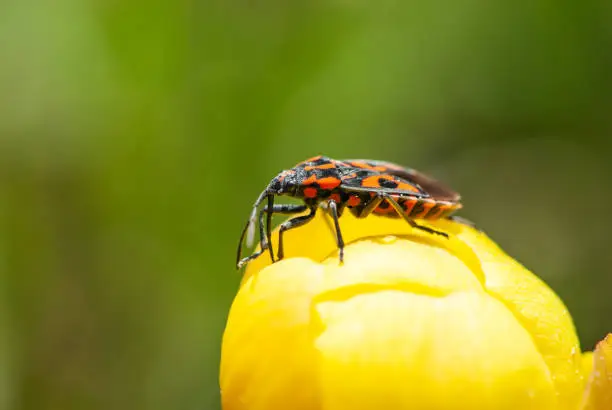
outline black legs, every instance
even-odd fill
[[[336,235],[337,244],[339,251],[339,258],[341,263],[343,262],[344,254],[344,248],[345,244],[342,236],[339,224],[339,215],[341,215],[343,209],[343,205],[337,205],[336,201],[330,200],[328,204],[334,223]]]
[[[270,208],[267,206],[262,209],[259,213],[259,220],[260,250],[245,258],[239,260],[237,263],[238,269],[248,262],[256,258],[269,249],[270,251],[272,261],[274,261],[273,251],[269,245],[271,236],[271,219],[273,214],[294,214],[303,212],[309,208],[305,205],[281,204],[275,204]],[[267,220],[266,233],[264,236],[264,215],[267,215]],[[268,209],[272,209],[272,211],[268,213]]]
[[[286,231],[303,225],[309,221],[315,216],[317,209],[316,205],[310,208],[310,213],[306,215],[298,216],[294,218],[288,220],[281,224],[279,230],[278,256],[278,260],[283,259],[284,255],[283,239],[283,235]]]
[[[277,259],[281,260],[284,256],[284,232],[302,226],[314,218],[318,209],[318,204],[299,205],[291,204],[273,204],[273,195],[269,195],[267,206],[259,211],[258,219],[254,218],[257,214],[257,206],[253,210],[252,215],[241,236],[241,242],[238,249],[237,266],[241,267],[248,262],[258,257],[267,250],[270,254],[271,261],[276,262],[271,244],[272,218],[274,214],[294,215],[309,210],[309,214],[297,216],[286,221],[280,225]],[[407,216],[402,207],[393,197],[385,193],[380,193],[367,201],[364,205],[355,215],[359,218],[364,218],[371,214],[383,201],[387,201],[390,206],[412,227],[428,233],[442,236],[448,238],[448,234],[419,224]],[[345,203],[338,203],[330,199],[327,202],[329,212],[333,219],[337,244],[339,251],[339,259],[342,264],[344,256],[344,242],[340,228],[339,219],[346,205]],[[254,228],[253,224],[258,224],[260,249],[248,257],[240,259],[242,242],[248,230]]]
[[[398,214],[402,216],[405,221],[413,228],[418,229],[431,234],[436,234],[448,238],[448,234],[440,231],[435,230],[431,228],[417,224],[415,221],[407,216],[402,208],[397,202],[396,200],[391,197],[387,195],[381,195],[394,209]]]
[[[408,217],[398,202],[389,195],[385,193],[379,193],[379,194],[371,198],[365,205],[356,215],[359,218],[364,218],[368,216],[380,205],[383,200],[386,200],[403,219],[412,227],[432,234],[436,234],[448,238],[448,234],[425,226],[420,225],[412,219]],[[357,192],[361,192],[361,190],[354,190]]]
[[[292,218],[281,224],[279,230],[279,238],[277,259],[280,260],[284,258],[284,233],[289,230],[303,225],[313,219],[316,214],[318,207],[317,205],[309,206],[305,205],[281,204],[268,204],[259,213],[258,224],[260,240],[260,250],[247,257],[240,259],[240,252],[237,264],[238,269],[251,260],[255,259],[267,250],[269,250],[273,263],[275,260],[271,245],[271,222],[273,214],[284,214],[288,215],[301,213],[309,209],[310,211],[307,215],[303,215]],[[344,243],[341,232],[338,219],[341,214],[344,207],[331,199],[328,203],[329,210],[333,219],[336,233],[336,239],[340,254],[340,261],[343,260]],[[264,224],[264,216],[266,216],[266,220]],[[267,211],[271,208],[271,212]]]

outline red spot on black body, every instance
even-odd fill
[[[329,190],[333,189],[337,187],[341,184],[341,180],[337,178],[333,177],[325,177],[317,180],[316,181],[317,184],[323,189]]]
[[[348,200],[347,202],[350,207],[353,207],[358,205],[361,203],[361,199],[357,196],[355,195],[351,195]]]
[[[318,190],[316,188],[310,187],[308,187],[304,189],[303,194],[304,192],[304,197],[309,198],[316,198],[318,194]]]

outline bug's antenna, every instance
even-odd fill
[[[241,259],[242,249],[242,245],[246,235],[246,243],[248,247],[252,246],[254,237],[255,230],[255,226],[257,221],[257,214],[258,208],[261,203],[268,195],[268,189],[266,188],[259,196],[255,202],[252,209],[250,216],[241,234],[237,252],[237,264]]]

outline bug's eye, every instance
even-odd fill
[[[269,186],[270,190],[279,194],[284,193],[291,191],[292,185],[288,180],[284,174],[280,174],[280,175],[274,178],[271,182]]]
[[[269,190],[273,191],[274,192],[279,192],[281,189],[281,184],[282,186],[280,179],[277,177],[276,177],[270,182],[269,186]]]

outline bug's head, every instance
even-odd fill
[[[268,187],[268,191],[274,193],[278,195],[295,195],[298,185],[296,182],[296,175],[294,170],[285,170],[276,176],[270,183]]]

